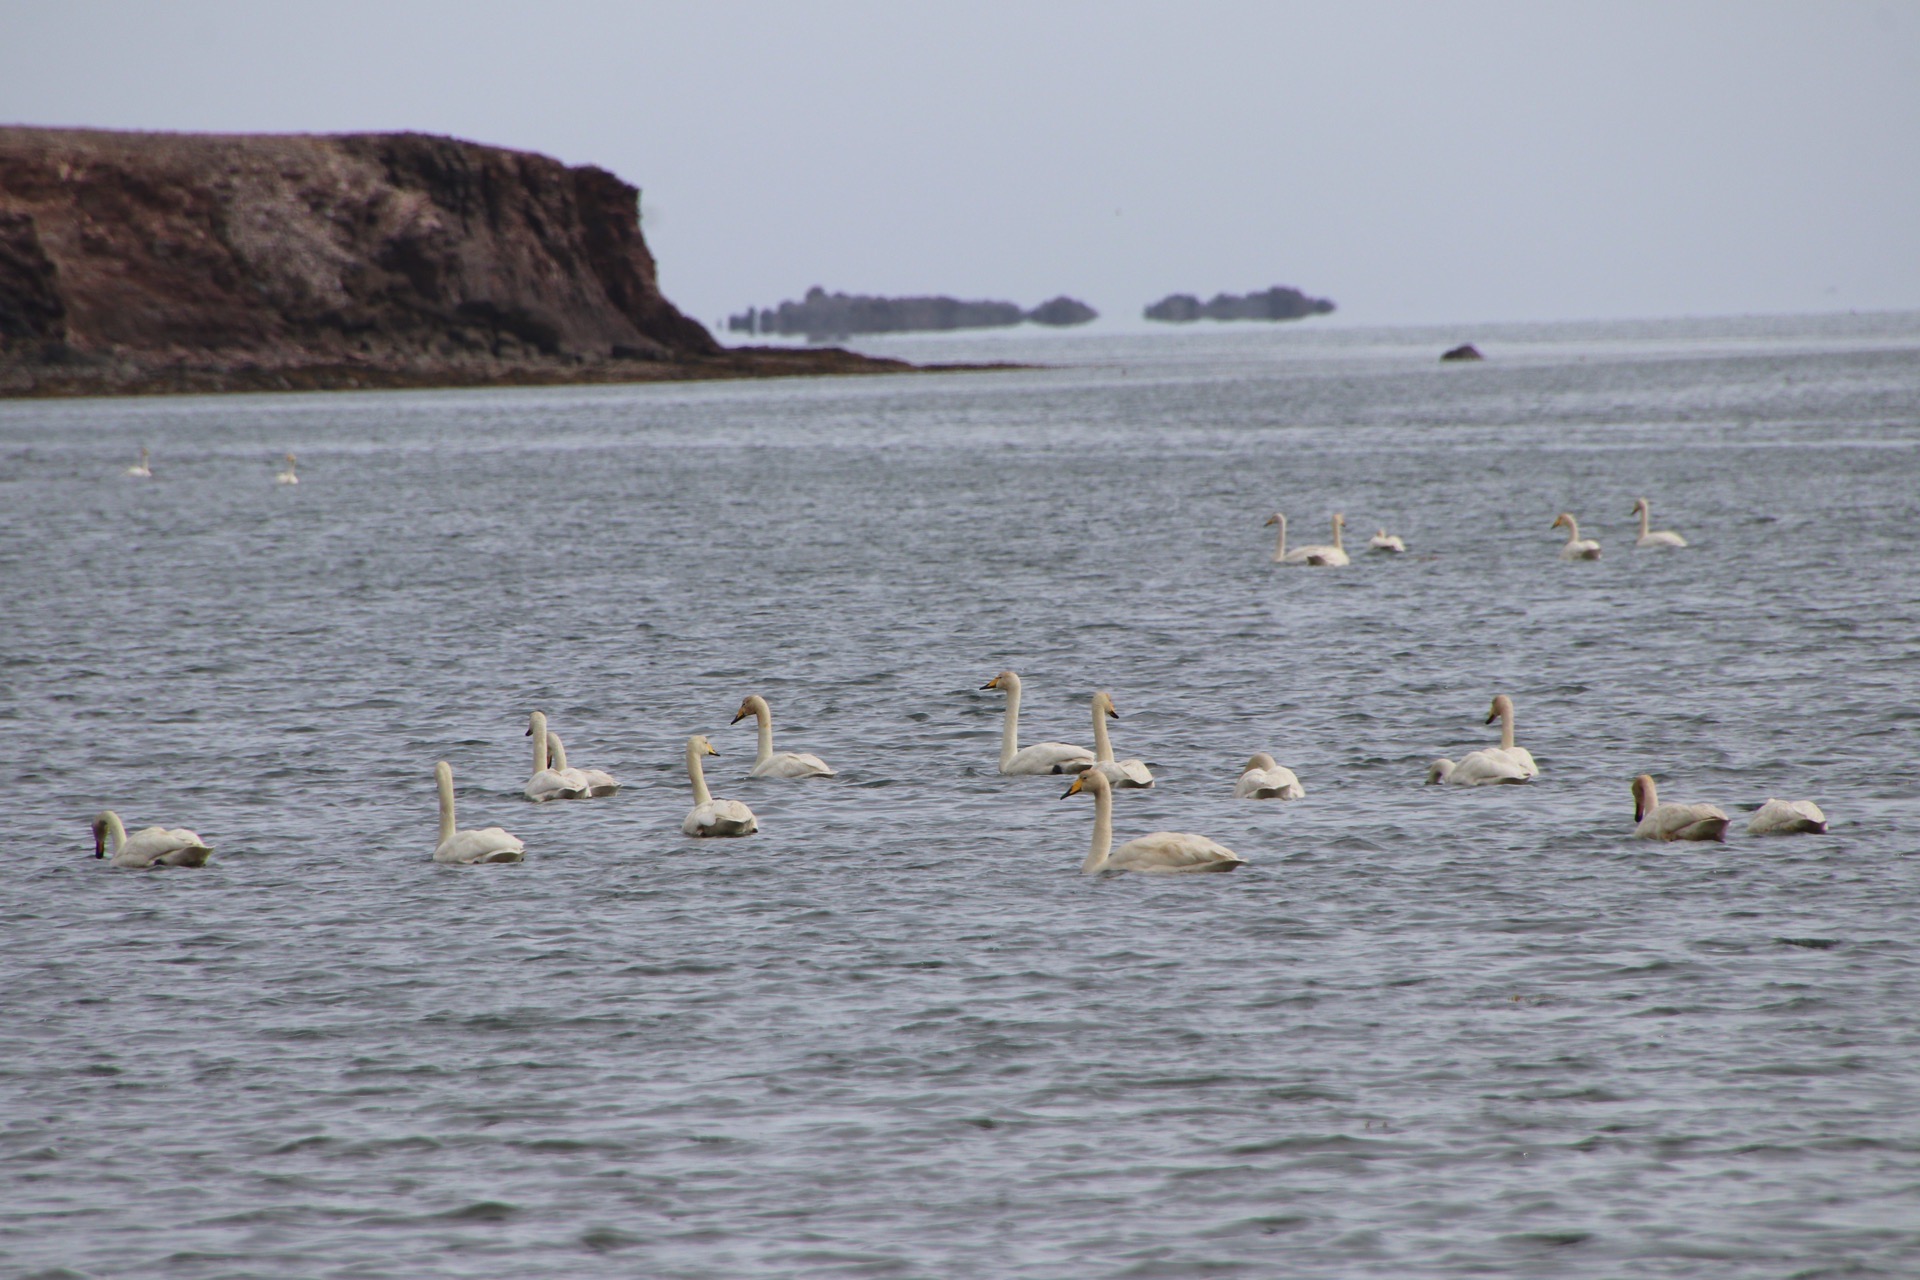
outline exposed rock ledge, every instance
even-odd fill
[[[1095,309],[1073,298],[1058,296],[1026,312],[1015,302],[962,300],[946,296],[887,297],[828,292],[816,285],[809,289],[802,301],[784,301],[776,308],[752,309],[728,317],[728,330],[736,332],[805,336],[809,341],[846,338],[858,334],[949,331],[961,329],[1011,327],[1027,321],[1054,327],[1081,325],[1098,317]]]
[[[313,136],[155,134],[0,127],[0,395],[603,382],[900,370],[908,365],[836,351],[725,347],[663,297],[639,223],[637,189],[603,169],[441,137],[405,133]]]
[[[1190,322],[1200,319],[1281,321],[1334,312],[1336,306],[1332,300],[1309,297],[1297,289],[1287,286],[1273,286],[1267,290],[1243,295],[1218,294],[1204,304],[1194,295],[1178,294],[1170,295],[1144,309],[1145,319],[1166,322]]]

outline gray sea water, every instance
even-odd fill
[[[1920,1258],[1920,315],[1430,331],[1217,328],[1159,335],[894,341],[914,359],[1045,359],[1034,371],[679,386],[0,404],[0,832],[0,1270],[34,1277],[1914,1276]],[[997,777],[1001,667],[1025,677],[1024,737],[1087,741],[1091,692],[1112,691],[1117,747],[1152,762],[1159,786],[1117,798],[1120,838],[1163,827],[1212,835],[1250,861],[1233,876],[1082,877],[1093,814],[1056,779]],[[1744,812],[1773,794],[1821,803],[1829,836],[1680,847],[1633,841],[1629,778],[1646,771],[1669,797]],[[217,847],[205,870],[118,872],[91,858],[90,816],[111,804],[133,825],[192,826]],[[1525,788],[1422,787],[1426,761],[1493,743],[1482,717],[1503,691],[1544,774]],[[533,807],[519,797],[537,707],[585,763],[627,782],[615,798]],[[454,765],[463,826],[504,825],[528,844],[522,866],[435,867],[434,761]],[[763,829],[746,841],[684,839],[686,735],[712,736],[714,792],[749,802]],[[1325,571],[1270,564],[1273,510],[1315,541],[1343,510],[1352,544],[1387,525],[1412,551]],[[821,753],[840,776],[804,784],[748,780],[751,726],[727,721],[748,692],[771,700],[780,747]],[[1235,803],[1233,777],[1257,749],[1299,772],[1304,802]],[[1637,554],[1628,508],[1643,493],[1687,550]],[[1568,509],[1606,549],[1598,564],[1560,563],[1550,521]],[[1493,358],[1442,368],[1435,353],[1465,336]],[[298,487],[271,483],[283,450],[300,455]],[[146,443],[154,479],[120,474]]]

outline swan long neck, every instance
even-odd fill
[[[549,749],[548,753],[551,766],[556,770],[564,772],[568,769],[568,765],[564,745],[558,734],[550,731],[546,735]]]
[[[1277,561],[1284,559],[1286,551],[1287,535],[1287,528],[1286,517],[1281,513],[1276,513],[1275,520],[1278,525],[1278,537],[1273,559]]]
[[[439,808],[439,843],[444,844],[454,836],[456,827],[455,804],[451,769],[443,765],[436,771]]]
[[[1574,543],[1580,541],[1579,526],[1575,517],[1568,515],[1564,517],[1568,531],[1568,543]]]
[[[1643,500],[1637,505],[1639,517],[1639,538],[1646,538],[1650,531],[1650,505]]]
[[[1093,707],[1093,726],[1096,760],[1102,763],[1114,763],[1114,756],[1106,723],[1107,718],[1105,704],[1096,697]]]
[[[1092,874],[1101,870],[1108,862],[1113,839],[1112,820],[1112,799],[1110,787],[1095,785],[1086,789],[1093,791],[1095,810],[1095,820],[1090,852],[1082,868],[1083,874]]]
[[[1016,675],[1006,682],[1007,703],[1004,718],[1001,754],[1001,768],[1007,767],[1018,753],[1018,726],[1021,697],[1021,683]]]
[[[1501,748],[1505,751],[1512,751],[1515,746],[1514,715],[1511,703],[1503,705],[1500,712],[1501,728]]]
[[[537,775],[549,768],[549,747],[547,739],[547,722],[543,712],[532,712],[530,728],[533,745],[533,758],[532,765],[533,773]]]
[[[107,853],[116,856],[126,841],[127,835],[123,822],[117,812],[108,809],[105,814],[107,830]]]
[[[686,753],[687,763],[695,799],[696,805],[703,805],[711,803],[712,797],[705,781],[700,752],[697,743],[689,742]]]
[[[773,735],[770,708],[763,699],[757,699],[753,708],[757,723],[757,738],[756,765],[767,762],[773,756]]]
[[[1336,515],[1331,523],[1334,549],[1343,551],[1343,533],[1344,521]]]

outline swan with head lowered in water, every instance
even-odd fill
[[[1540,771],[1529,751],[1515,745],[1514,730],[1514,710],[1512,700],[1502,693],[1493,699],[1486,723],[1491,724],[1497,719],[1501,722],[1501,744],[1497,751],[1513,761],[1529,777],[1536,776]]]
[[[212,847],[196,833],[187,829],[167,829],[156,826],[145,828],[129,837],[118,814],[110,809],[98,813],[92,824],[95,846],[94,858],[105,858],[111,853],[110,865],[123,868],[184,867],[203,867],[212,851]]]
[[[1399,535],[1390,534],[1383,527],[1378,529],[1367,545],[1372,552],[1403,553],[1407,550],[1404,541]]]
[[[758,734],[756,759],[749,772],[750,777],[802,778],[835,776],[834,771],[818,755],[792,752],[775,753],[773,748],[771,709],[764,698],[758,695],[749,695],[741,704],[731,723],[736,723],[750,715],[756,717]]]
[[[1828,830],[1827,820],[1822,810],[1812,801],[1789,801],[1770,797],[1758,810],[1745,829],[1749,835],[1821,834]]]
[[[598,797],[616,794],[621,784],[610,773],[595,769],[570,769],[563,741],[557,733],[549,729],[547,735],[549,760],[553,770],[564,777],[577,773],[587,783],[587,796]]]
[[[1593,539],[1581,539],[1577,522],[1572,514],[1564,512],[1556,516],[1551,528],[1565,528],[1568,532],[1568,539],[1558,553],[1562,560],[1598,560],[1601,555],[1600,544]]]
[[[1277,764],[1273,756],[1263,751],[1252,756],[1236,783],[1234,793],[1236,798],[1249,799],[1276,799],[1289,800],[1304,798],[1304,788],[1293,771]]]
[[[757,818],[746,805],[738,801],[713,799],[705,782],[701,756],[719,754],[705,736],[696,734],[689,737],[686,749],[686,761],[696,803],[684,819],[682,828],[684,835],[700,837],[739,837],[757,833]]]
[[[533,739],[533,773],[522,792],[528,799],[537,803],[558,799],[580,799],[590,795],[591,785],[585,774],[577,770],[561,770],[552,768],[549,755],[550,745],[545,714],[536,710],[531,715],[526,735]]]
[[[1098,690],[1092,698],[1093,729],[1095,741],[1095,762],[1092,768],[1102,773],[1115,788],[1151,788],[1154,784],[1154,776],[1144,762],[1138,759],[1116,761],[1105,721],[1109,718],[1120,718],[1108,692]]]
[[[439,801],[439,839],[431,860],[437,863],[459,865],[521,862],[524,854],[524,843],[500,827],[457,830],[452,769],[446,761],[440,761],[434,768]]]
[[[1287,519],[1283,513],[1275,512],[1264,524],[1279,526],[1278,540],[1271,559],[1276,563],[1330,567],[1347,566],[1351,560],[1344,550],[1342,541],[1345,516],[1336,512],[1331,519],[1333,544],[1308,544],[1289,550],[1287,546]]]
[[[1646,549],[1687,547],[1685,539],[1675,532],[1668,530],[1655,531],[1650,529],[1650,504],[1644,496],[1636,499],[1631,515],[1638,515],[1639,529],[1635,544],[1636,548]]]
[[[1090,851],[1081,869],[1087,875],[1109,870],[1154,873],[1214,872],[1235,870],[1246,862],[1231,850],[1209,838],[1191,833],[1155,832],[1113,848],[1111,785],[1103,774],[1091,768],[1077,777],[1062,798],[1084,791],[1091,792],[1095,802],[1095,825]]]
[[[1650,775],[1643,774],[1632,779],[1631,790],[1634,798],[1636,826],[1633,835],[1638,838],[1661,841],[1723,841],[1730,819],[1722,810],[1710,804],[1659,803],[1655,781]]]
[[[1003,690],[1007,696],[999,770],[1004,775],[1067,774],[1080,773],[1096,763],[1094,754],[1086,748],[1058,742],[1042,742],[1021,749],[1017,738],[1022,689],[1020,677],[1011,670],[1004,670],[980,688]]]

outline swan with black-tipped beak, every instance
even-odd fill
[[[94,858],[106,858],[111,854],[110,865],[121,868],[188,867],[204,866],[212,851],[212,847],[196,833],[187,829],[166,829],[156,826],[146,828],[129,836],[118,814],[109,808],[97,815],[92,824],[95,846]]]
[[[1106,691],[1097,691],[1092,698],[1093,729],[1095,741],[1095,762],[1091,769],[1101,772],[1114,787],[1145,789],[1154,786],[1154,776],[1144,761],[1137,759],[1116,761],[1105,721],[1109,718],[1120,718],[1110,696]]]
[[[1714,805],[1665,803],[1659,802],[1655,781],[1651,776],[1643,774],[1632,779],[1631,788],[1635,803],[1636,828],[1633,833],[1637,838],[1660,841],[1724,841],[1729,817]]]
[[[1094,764],[1096,759],[1092,752],[1083,747],[1057,742],[1042,742],[1023,748],[1019,747],[1019,719],[1022,691],[1021,678],[1011,670],[1004,670],[980,688],[1003,690],[1007,696],[999,770],[1002,775],[1070,774],[1082,772]]]
[[[1206,837],[1190,833],[1160,831],[1123,843],[1117,850],[1112,847],[1112,790],[1104,774],[1090,769],[1077,777],[1062,798],[1086,791],[1093,794],[1095,805],[1095,824],[1090,850],[1081,870],[1090,875],[1109,870],[1154,873],[1214,872],[1235,870],[1246,862],[1227,847]]]
[[[769,704],[759,695],[750,695],[743,700],[731,723],[736,723],[751,714],[757,721],[757,749],[755,761],[749,772],[749,777],[801,778],[834,776],[834,770],[815,754],[787,752],[775,753],[773,749],[772,722]]]
[[[529,726],[525,735],[533,739],[533,772],[523,791],[528,800],[538,803],[559,799],[582,799],[590,794],[591,784],[584,774],[577,770],[562,771],[552,767],[549,755],[550,745],[545,714],[536,710],[530,714]]]
[[[1644,496],[1636,499],[1631,515],[1637,515],[1639,520],[1639,530],[1635,545],[1639,549],[1682,548],[1688,545],[1683,537],[1670,530],[1650,530],[1650,504]]]
[[[683,821],[683,834],[697,837],[739,837],[757,833],[757,818],[746,805],[738,801],[713,799],[705,781],[701,758],[706,755],[719,756],[706,737],[696,734],[687,739],[686,761],[696,803]]]
[[[524,854],[524,843],[500,827],[457,830],[452,770],[450,764],[441,760],[434,766],[439,803],[439,839],[432,858],[435,863],[454,865],[521,862]]]
[[[1558,553],[1562,560],[1598,560],[1601,555],[1600,545],[1596,540],[1580,538],[1578,522],[1572,514],[1564,512],[1556,516],[1551,528],[1565,528],[1568,532],[1568,539]]]
[[[1497,752],[1513,761],[1527,777],[1537,776],[1540,771],[1531,754],[1525,749],[1515,745],[1513,704],[1510,698],[1503,694],[1494,697],[1485,723],[1491,724],[1497,719],[1501,724],[1501,744]]]

